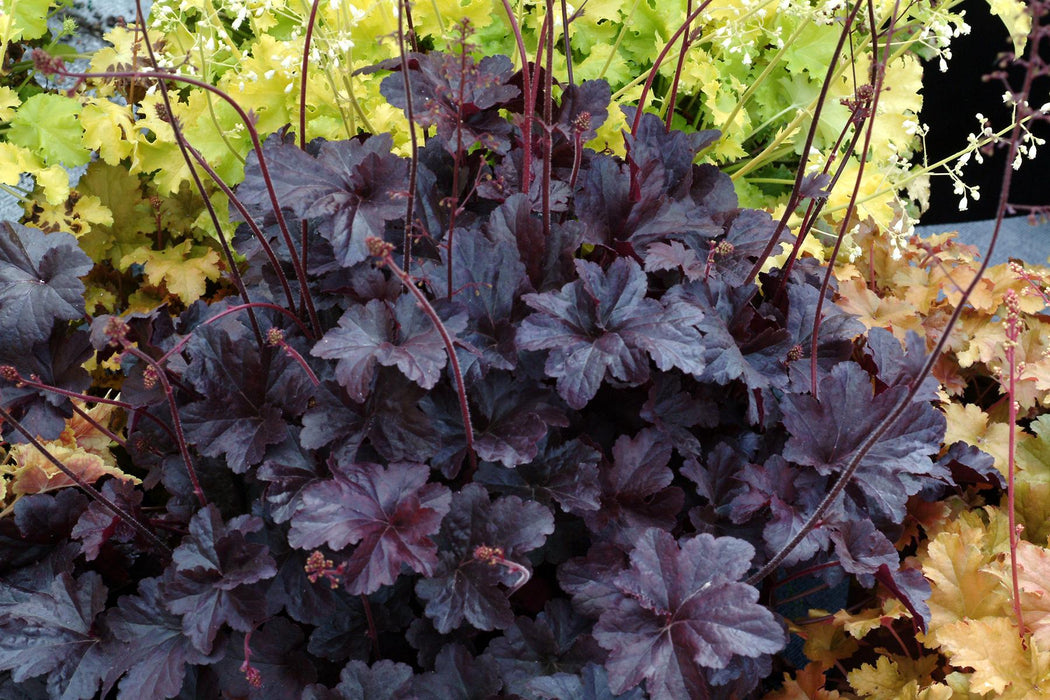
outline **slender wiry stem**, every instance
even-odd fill
[[[1016,359],[1016,349],[1021,332],[1020,303],[1018,296],[1014,290],[1008,289],[1005,296],[1006,315],[1005,344],[1006,363],[1009,374],[1007,383],[1008,417],[1009,434],[1008,439],[1008,461],[1007,506],[1012,592],[1012,605],[1020,636],[1024,638],[1025,626],[1020,605],[1020,595],[1018,575],[1017,548],[1019,531],[1016,519],[1016,492],[1015,487],[1018,402],[1016,396],[1016,381],[1018,377],[1018,369]]]
[[[550,198],[552,171],[553,141],[552,137],[553,101],[553,63],[554,27],[553,8],[551,0],[547,0],[546,7],[546,16],[550,19],[546,23],[548,34],[546,45],[544,85],[545,91],[543,109],[543,122],[544,144],[541,194],[542,204],[542,233],[544,242],[550,239],[551,225],[551,203]]]
[[[187,150],[208,174],[228,199],[229,203],[238,211],[259,243],[281,285],[284,292],[290,309],[295,307],[294,297],[288,280],[266,236],[240,199],[221,177],[207,162],[199,151],[187,143]],[[245,297],[245,301],[250,304],[251,300]]]
[[[398,0],[398,38],[401,61],[401,71],[403,78],[411,152],[408,176],[409,180],[404,227],[403,252],[403,268],[407,271],[411,271],[412,255],[412,241],[414,225],[414,211],[418,162],[418,142],[414,114],[404,30],[405,16],[408,12],[408,0]]]
[[[187,151],[187,144],[180,124],[174,113],[166,83],[162,80],[157,83],[173,134],[181,154],[196,188],[208,212],[228,265],[231,276],[240,296],[247,302],[251,300],[238,270],[235,259],[224,234],[222,226],[206,189]],[[141,7],[141,0],[136,0],[136,14],[145,47],[149,55],[151,65],[156,66],[156,57]],[[258,345],[263,343],[262,335],[254,312],[250,312],[249,322]]]
[[[365,614],[368,628],[368,636],[372,642],[374,658],[373,662],[381,659],[377,630],[368,596],[360,593],[360,597]]]
[[[310,13],[308,18],[305,36],[301,67],[300,80],[299,113],[299,140],[300,148],[304,150],[307,142],[306,129],[307,80],[310,52],[320,0],[313,0]]]
[[[392,257],[392,245],[375,237],[369,237],[366,241],[370,254],[391,270],[409,292],[414,296],[420,307],[429,318],[441,337],[449,359],[460,405],[461,415],[464,425],[465,438],[471,475],[477,470],[477,461],[474,446],[474,437],[471,417],[463,378],[455,348],[454,340],[441,320],[436,311],[408,273],[396,265]]]
[[[763,266],[775,247],[782,233],[786,228],[788,220],[802,199],[801,187],[808,162],[809,154],[819,126],[820,118],[831,85],[838,69],[837,64],[846,40],[851,31],[857,14],[865,0],[857,0],[844,22],[835,50],[832,55],[814,110],[804,146],[801,155],[791,196],[782,216],[768,242],[746,279],[745,284],[750,284],[756,279]]]
[[[121,343],[125,352],[139,359],[153,369],[153,375],[161,384],[168,401],[173,427],[176,434],[176,442],[179,448],[180,454],[186,467],[194,492],[202,506],[206,506],[208,502],[201,487],[197,474],[190,455],[178,411],[178,407],[174,396],[174,392],[164,370],[153,358],[130,343],[123,338]]]
[[[532,125],[535,109],[535,103],[530,99],[531,89],[529,58],[525,47],[520,25],[510,4],[509,0],[501,0],[517,44],[521,65],[524,104],[523,127],[523,162],[521,179],[522,192],[528,195],[531,185],[532,133]]]
[[[251,307],[268,308],[283,314],[294,322],[306,336],[307,330],[298,316],[288,309],[268,302],[253,302],[249,304],[242,304],[231,306],[202,322],[200,326],[207,325],[217,321],[223,317]],[[163,364],[168,358],[181,351],[192,336],[192,331],[181,338],[174,346],[158,359],[158,362]]]
[[[560,0],[560,7],[562,18],[562,27],[564,51],[566,58],[566,66],[567,82],[569,87],[574,86],[573,65],[569,28],[570,24],[570,20],[568,16],[566,0]]]
[[[88,423],[96,430],[121,447],[127,450],[127,442],[96,419],[90,415],[90,412],[73,403],[72,406],[73,411],[83,420]]]
[[[61,76],[85,79],[139,78],[182,82],[208,91],[221,97],[235,110],[245,125],[252,142],[274,214],[283,237],[288,248],[290,257],[301,285],[306,288],[305,299],[313,337],[319,337],[321,328],[312,299],[308,289],[307,278],[282,211],[257,131],[252,120],[238,103],[230,95],[206,82],[192,78],[162,71],[110,71],[98,73],[86,72],[82,73],[69,71],[59,67],[44,56],[40,56],[40,63],[44,72],[52,72]]]
[[[818,399],[817,364],[817,352],[819,344],[819,331],[822,318],[823,303],[829,291],[831,278],[854,211],[854,203],[859,195],[867,162],[867,157],[872,139],[879,100],[884,87],[884,81],[890,49],[889,43],[893,37],[899,3],[895,3],[888,27],[886,48],[880,61],[878,54],[878,41],[872,41],[873,56],[871,63],[873,91],[869,107],[862,104],[857,107],[859,112],[858,116],[867,118],[864,146],[860,151],[858,170],[850,200],[850,204],[841,222],[839,232],[823,278],[814,313],[811,342],[810,372],[811,376],[811,391],[814,399]],[[874,24],[873,5],[869,0],[869,22]],[[843,165],[851,154],[847,153],[843,157]],[[862,122],[858,122],[856,128],[859,134]]]
[[[312,383],[315,387],[320,385],[320,381],[316,374],[299,352],[288,343],[282,330],[273,326],[267,333],[267,341],[269,345],[280,349],[303,369]]]
[[[134,415],[142,415],[150,419],[169,435],[174,442],[176,436],[170,427],[154,415],[127,402],[73,391],[54,386],[21,376],[13,366],[5,365],[0,367],[0,376],[18,385],[30,387],[63,396],[86,403],[99,403],[116,406]]]
[[[995,221],[991,237],[977,272],[961,296],[935,345],[921,369],[912,382],[908,392],[892,411],[882,419],[856,449],[832,487],[806,522],[792,538],[763,566],[746,581],[753,586],[772,573],[822,520],[855,474],[862,460],[907,409],[918,393],[947,344],[949,336],[956,325],[972,293],[982,282],[998,241],[1006,211],[1013,173],[1013,163],[1018,153],[1022,124],[1020,120],[1016,120],[1008,144],[1008,151]],[[1023,86],[1016,99],[1019,104],[1027,104],[1035,74],[1038,41],[1029,41],[1030,60]],[[1038,18],[1033,23],[1033,33],[1037,31]]]
[[[685,58],[690,46],[689,36],[690,30],[687,22],[682,38],[682,43],[671,87],[667,99],[667,108],[665,122],[665,126],[668,131],[671,130],[679,84],[684,64]],[[687,0],[687,17],[692,14],[692,0]]]
[[[459,88],[456,103],[457,114],[456,125],[456,147],[454,155],[452,179],[452,191],[449,199],[450,205],[448,230],[445,243],[447,248],[447,281],[448,299],[451,300],[454,294],[452,281],[453,277],[453,246],[455,225],[460,206],[459,191],[464,148],[463,147],[463,124],[464,120],[463,111],[465,85],[467,78],[468,49],[467,44],[467,33],[468,25],[464,23],[460,25],[461,32]]]
[[[704,0],[696,9],[688,13],[685,19],[667,41],[664,47],[658,55],[644,83],[642,91],[638,99],[638,105],[631,129],[631,134],[637,134],[646,99],[661,65],[678,39],[684,35],[693,21],[705,10],[712,0]]]
[[[154,533],[129,513],[119,507],[54,456],[38,439],[0,405],[0,421],[13,427],[43,456],[79,487],[85,493],[139,533],[156,546],[158,550],[170,555],[171,549]]]
[[[300,77],[299,124],[299,139],[300,149],[306,150],[307,137],[306,130],[306,114],[309,60],[312,41],[320,0],[313,0],[305,34]],[[304,218],[300,223],[300,231],[302,264],[304,269],[308,269],[309,237],[308,223]],[[305,296],[307,292],[304,284],[300,294],[301,303],[305,308]]]

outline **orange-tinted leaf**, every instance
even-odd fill
[[[956,667],[973,669],[969,687],[975,693],[995,693],[994,697],[1005,699],[1021,698],[1034,700],[1046,697],[1045,688],[1050,686],[1050,653],[1040,650],[1034,641],[1029,641],[1026,649],[1015,625],[1009,617],[993,617],[985,619],[961,621],[940,629],[938,635],[942,650]]]
[[[1001,545],[983,528],[960,519],[930,542],[923,558],[923,573],[932,584],[932,592],[928,603],[932,612],[927,644],[940,638],[940,632],[945,626],[960,620],[975,619],[1001,615],[1009,604],[1007,590],[996,575],[985,569],[997,558]]]
[[[815,661],[797,672],[793,679],[785,674],[785,682],[783,687],[779,690],[766,695],[762,700],[836,700],[841,697],[838,691],[824,689],[825,677],[820,664]]]

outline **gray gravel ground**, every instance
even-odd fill
[[[991,259],[992,265],[1006,262],[1011,258],[1020,259],[1033,264],[1046,264],[1050,258],[1050,224],[1046,223],[1031,225],[1026,216],[1009,218],[1005,220],[995,249]],[[924,225],[916,229],[921,236],[957,230],[962,241],[979,247],[982,252],[986,250],[994,228],[994,221],[977,221],[960,223]]]

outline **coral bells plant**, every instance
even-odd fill
[[[827,590],[842,616],[863,608],[883,611],[861,654],[882,655],[886,637],[915,641],[944,613],[914,551],[920,522],[934,529],[951,499],[1002,485],[991,457],[961,441],[949,441],[925,339],[866,326],[836,303],[836,282],[828,265],[800,253],[836,173],[799,167],[784,215],[741,206],[731,177],[703,157],[720,133],[677,130],[644,106],[658,71],[651,72],[636,107],[623,107],[622,155],[586,146],[617,111],[605,80],[555,81],[553,5],[548,7],[544,57],[477,55],[470,22],[456,24],[447,52],[412,44],[407,6],[398,11],[398,55],[362,70],[411,125],[408,149],[383,132],[308,139],[301,120],[261,137],[257,115],[208,82],[159,68],[147,33],[141,48],[153,69],[74,73],[41,54],[38,68],[70,78],[153,81],[157,128],[168,130],[211,222],[226,270],[193,304],[169,303],[117,317],[87,308],[82,278],[95,268],[72,234],[7,223],[0,232],[0,413],[7,456],[0,473],[0,696],[63,698],[652,698],[760,697],[793,668],[789,635],[807,636],[807,654],[820,659],[814,619],[790,606]],[[178,84],[191,84],[237,114],[251,148],[235,188],[200,154],[172,104]],[[850,148],[869,146],[894,37],[890,30],[870,59],[871,73],[849,98]],[[220,221],[204,176],[228,198],[231,222]],[[865,6],[856,4],[843,17],[841,49]],[[832,683],[818,667],[787,682]],[[681,37],[703,9],[697,5],[676,31]],[[104,386],[84,366],[111,369]],[[791,251],[779,267],[770,257],[782,245]],[[794,211],[807,212],[794,230],[785,225]]]

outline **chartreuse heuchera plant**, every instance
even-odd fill
[[[921,146],[919,58],[950,59],[950,39],[968,30],[955,0],[937,3],[877,4],[853,24],[849,46],[838,46],[844,5],[797,0],[720,3],[593,0],[552,11],[551,66],[571,83],[604,78],[611,86],[613,109],[590,138],[590,147],[624,153],[620,130],[628,126],[619,106],[635,104],[655,63],[650,102],[667,124],[690,131],[717,128],[722,136],[705,147],[702,157],[731,174],[742,204],[781,214],[789,204],[794,172],[803,156],[815,170],[843,168],[829,183],[829,201],[811,225],[846,239],[846,251],[854,256],[853,225],[870,217],[898,245],[906,239],[913,218],[923,206],[927,169],[908,163]],[[2,118],[12,124],[0,153],[8,187],[17,185],[19,172],[35,179],[36,189],[21,191],[28,225],[73,233],[97,265],[86,280],[90,311],[147,311],[161,303],[190,304],[204,293],[204,281],[217,281],[225,267],[217,237],[233,235],[229,225],[218,235],[203,198],[225,219],[226,198],[208,177],[200,194],[170,126],[157,111],[163,97],[141,79],[82,82],[69,94],[53,91],[29,99],[40,88],[30,81],[3,95]],[[305,138],[346,139],[361,133],[392,133],[398,154],[409,155],[408,120],[380,94],[381,75],[357,70],[401,55],[392,30],[398,24],[397,1],[321,3],[312,17],[309,4],[285,2],[174,2],[158,0],[146,25],[155,39],[150,53],[136,24],[119,27],[106,36],[113,46],[93,54],[92,72],[161,68],[234,93],[263,136],[301,119]],[[523,50],[542,59],[543,5],[518,0],[507,7],[492,0],[436,0],[414,4],[406,14],[406,39],[413,48],[446,48],[458,20],[471,20],[476,56],[506,54],[522,66],[511,23],[518,25]],[[180,84],[171,108],[197,151],[230,187],[240,182],[252,143],[235,109],[200,85]],[[892,35],[884,66],[879,128],[868,145],[864,169],[849,138],[854,90],[871,68],[868,58],[874,38]],[[25,50],[53,3],[19,0],[12,13],[11,43]],[[87,164],[88,172],[71,188],[59,165]],[[808,254],[825,257],[820,238],[805,239]],[[658,62],[653,59],[677,31],[671,57]],[[301,59],[308,35],[312,44],[307,63]],[[860,197],[851,196],[855,179],[862,180]],[[809,124],[815,119],[821,126],[810,136]],[[299,95],[303,70],[308,90]]]
[[[824,104],[845,109],[843,125],[823,142],[822,126],[781,130],[783,153],[751,168],[796,168],[783,211],[745,207],[756,191],[730,151],[733,137],[704,127],[707,92],[675,67],[675,41],[702,46],[704,22],[777,21],[757,5],[726,16],[689,3],[668,26],[634,104],[585,64],[634,47],[633,21],[658,14],[644,2],[594,24],[598,39],[564,53],[559,30],[587,16],[585,8],[488,6],[470,21],[453,20],[434,7],[395,5],[374,16],[346,2],[309,7],[196,4],[152,15],[160,34],[119,34],[114,55],[97,54],[86,77],[40,51],[38,70],[121,92],[130,104],[114,147],[89,166],[86,183],[154,223],[131,236],[5,223],[0,230],[0,414],[7,457],[0,469],[0,698],[600,698],[1032,696],[1050,674],[1041,607],[1046,538],[1038,461],[1050,431],[1035,414],[1046,401],[1020,363],[1037,353],[1034,306],[1021,290],[1043,288],[1036,271],[1012,267],[1010,281],[976,291],[981,271],[946,241],[888,241],[879,221],[856,212],[861,182],[827,166],[879,149],[880,107],[913,11],[862,4],[820,9],[833,42],[857,65],[858,80],[838,102],[839,74],[823,76]],[[135,265],[150,287],[109,315],[84,284]],[[837,183],[852,183],[833,252],[802,256]],[[958,339],[968,298],[986,321],[1002,314],[1002,339]],[[775,41],[707,51],[753,66]],[[915,314],[883,318],[868,292],[914,305]],[[504,17],[514,36],[513,59],[489,48]],[[1020,89],[1012,156],[1034,112]],[[1004,412],[983,382],[997,369],[1011,408]],[[992,414],[1009,435],[1006,454],[984,436]],[[826,264],[848,245],[857,245],[851,265]],[[288,102],[252,102],[278,84]],[[197,246],[212,266],[185,273]],[[745,71],[737,89],[767,83]],[[339,22],[366,33],[342,37]]]

